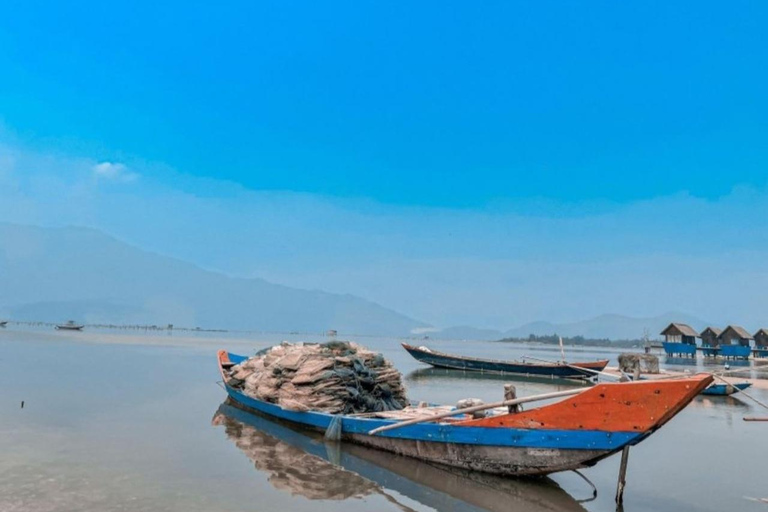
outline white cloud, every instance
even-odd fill
[[[138,174],[130,171],[125,164],[109,162],[102,162],[93,166],[92,170],[96,178],[127,183],[134,181],[138,178]]]

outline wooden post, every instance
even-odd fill
[[[623,495],[626,483],[626,475],[628,460],[629,450],[629,446],[625,446],[622,451],[620,467],[615,500],[618,506],[623,504]]]
[[[504,384],[504,401],[511,401],[517,399],[516,391],[516,387],[512,384]],[[518,413],[520,405],[516,404],[508,405],[508,411],[511,413]]]

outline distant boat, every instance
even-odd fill
[[[77,325],[74,321],[70,320],[64,324],[56,325],[56,330],[60,330],[81,331],[84,327],[84,325],[78,324]]]
[[[736,383],[732,385],[722,384],[713,384],[703,390],[700,394],[714,396],[728,396],[748,388],[752,385],[750,382],[744,382],[740,383]]]
[[[8,323],[8,321],[0,321],[0,327],[6,327]]]
[[[472,371],[482,371],[531,376],[542,376],[556,378],[586,378],[593,377],[595,373],[603,370],[608,364],[609,360],[601,360],[589,362],[563,363],[538,363],[519,361],[506,361],[476,358],[464,356],[447,354],[435,351],[423,346],[416,347],[403,343],[403,348],[417,360],[436,367]],[[585,368],[581,372],[579,368]]]

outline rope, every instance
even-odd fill
[[[598,492],[596,487],[594,483],[590,481],[587,477],[578,470],[574,469],[575,470],[570,470],[575,473],[591,486],[592,490],[592,496],[589,498],[576,501],[579,503],[585,503],[593,501],[597,498]]]

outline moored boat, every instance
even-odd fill
[[[83,329],[85,325],[78,324],[71,320],[70,320],[64,324],[60,324],[55,327],[58,330],[62,330],[79,331]]]
[[[401,411],[339,415],[308,411],[293,411],[247,395],[239,388],[232,385],[229,369],[248,358],[220,350],[218,354],[218,362],[224,386],[229,396],[239,407],[309,428],[327,432],[331,427],[338,429],[341,440],[449,466],[504,475],[540,475],[592,466],[602,459],[642,441],[682,410],[698,393],[712,382],[713,377],[707,373],[679,379],[598,384],[593,387],[569,392],[573,395],[559,402],[520,412],[494,409],[489,417],[479,418],[451,408],[414,407]],[[401,420],[409,418],[413,421],[419,414],[423,423],[404,425]],[[375,434],[371,432],[385,427],[391,429]],[[451,417],[442,417],[447,409]],[[434,415],[435,409],[444,413]]]
[[[740,382],[742,383],[726,384],[722,383],[714,384],[714,383],[706,388],[700,393],[703,395],[718,396],[728,396],[748,388],[752,385],[750,382]]]
[[[436,367],[472,371],[494,372],[519,375],[558,378],[577,378],[581,379],[593,377],[595,373],[603,370],[608,364],[609,360],[601,360],[589,362],[562,363],[548,362],[505,361],[470,357],[443,353],[422,346],[418,347],[403,343],[403,348],[412,356],[419,361]]]

